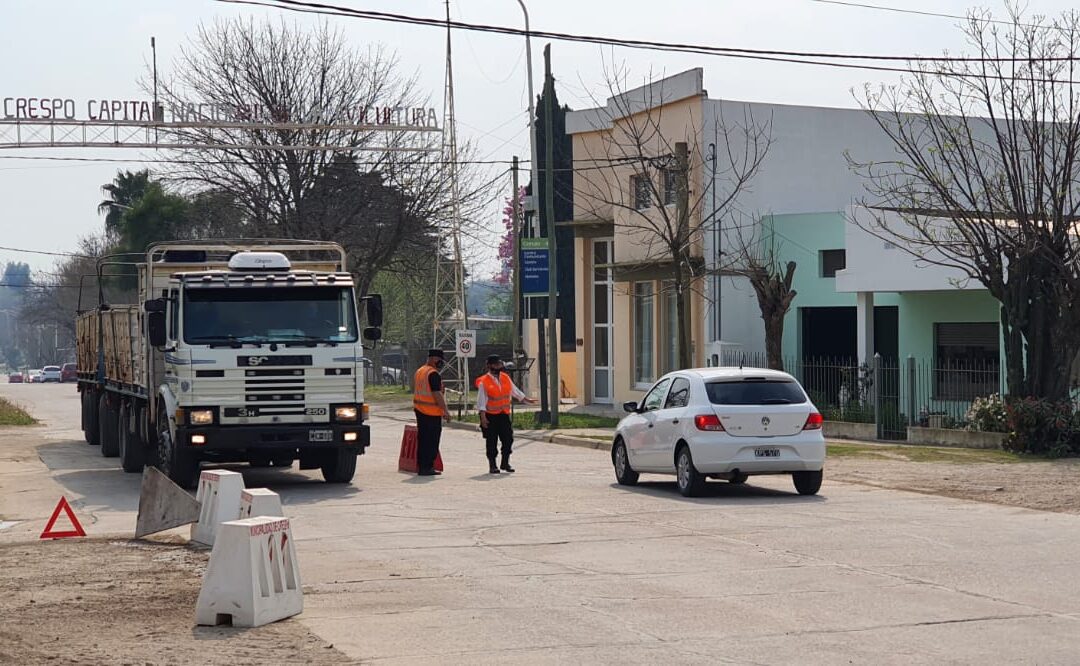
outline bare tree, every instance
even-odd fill
[[[962,28],[976,59],[935,61],[911,66],[919,70],[895,87],[867,88],[861,102],[882,131],[893,141],[897,157],[887,162],[859,162],[857,155],[848,157],[854,168],[867,177],[871,217],[859,223],[869,232],[892,241],[922,261],[953,268],[981,284],[1000,302],[1009,394],[1062,399],[1068,397],[1071,361],[1080,349],[1080,248],[1076,226],[1080,205],[1080,14],[1071,10],[1054,19],[1024,17],[1012,7],[1007,22],[994,21],[988,13],[973,13]]]
[[[663,83],[648,77],[642,87],[629,90],[625,72],[608,74],[609,99],[596,110],[595,124],[600,142],[584,142],[584,154],[575,156],[575,204],[597,219],[610,220],[630,236],[643,258],[641,264],[659,269],[671,283],[676,303],[678,364],[685,368],[693,365],[690,331],[689,295],[698,289],[703,295],[702,278],[709,273],[702,255],[706,235],[730,212],[761,166],[771,143],[771,119],[758,123],[747,107],[740,122],[727,122],[720,113],[714,119],[717,138],[715,161],[706,171],[702,132],[702,105],[671,111],[672,96]],[[704,183],[707,173],[716,192]]]

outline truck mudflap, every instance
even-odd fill
[[[295,448],[301,451],[308,449],[356,449],[358,455],[363,454],[370,443],[370,427],[363,424],[302,424],[292,425],[276,424],[272,425],[247,425],[198,427],[187,425],[177,427],[177,443],[181,448],[195,452]]]

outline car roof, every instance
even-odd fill
[[[681,372],[693,374],[699,377],[704,381],[738,381],[753,378],[760,378],[775,381],[795,381],[794,377],[787,373],[780,371],[768,369],[747,367],[713,367],[690,369]]]

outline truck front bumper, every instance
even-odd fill
[[[365,424],[308,424],[292,425],[276,424],[272,425],[244,425],[228,426],[214,425],[203,427],[187,425],[177,427],[177,440],[181,447],[194,451],[212,451],[278,449],[296,449],[301,450],[349,448],[356,449],[358,454],[362,454],[370,444],[370,427]],[[198,443],[198,436],[202,437],[202,442]]]

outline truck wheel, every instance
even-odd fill
[[[158,413],[158,418],[156,426],[158,443],[158,469],[175,483],[185,489],[193,489],[198,479],[200,464],[197,458],[180,450],[174,443],[169,425],[168,417],[163,407]]]
[[[101,452],[104,457],[116,457],[119,453],[119,445],[117,415],[117,411],[109,407],[107,396],[103,395],[99,398],[98,411],[99,439],[101,447]]]
[[[327,451],[325,459],[321,466],[322,471],[325,481],[329,483],[349,483],[354,477],[358,455],[355,449],[340,448],[340,449]]]
[[[89,390],[83,392],[83,402],[82,406],[84,417],[85,427],[84,432],[87,443],[91,445],[98,445],[100,442],[100,437],[98,421],[97,403],[94,392]]]
[[[143,444],[137,432],[131,432],[132,425],[131,420],[132,408],[123,408],[120,413],[119,424],[119,452],[122,469],[129,473],[141,473],[144,465],[144,455]]]

